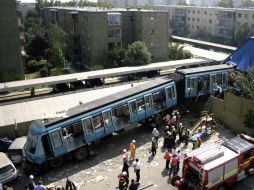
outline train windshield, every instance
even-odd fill
[[[37,142],[38,136],[32,134],[31,131],[29,131],[27,139],[26,148],[27,151],[32,154],[36,154],[35,153]]]

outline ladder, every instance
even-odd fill
[[[208,99],[204,108],[203,113],[206,112],[208,115],[209,110],[210,111],[212,104],[212,99],[213,95],[210,95]]]

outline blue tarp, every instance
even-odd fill
[[[236,68],[241,71],[245,71],[248,69],[254,68],[254,37],[250,37],[249,39],[245,41],[242,45],[233,52],[231,54],[227,60],[227,63],[236,65]]]

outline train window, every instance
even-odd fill
[[[166,97],[165,90],[162,91],[158,92],[157,92],[153,94],[153,100],[155,111],[159,111],[166,107]]]
[[[187,78],[186,85],[187,88],[185,89],[190,89],[190,78]]]
[[[112,125],[112,121],[111,117],[112,119],[111,115],[111,111],[107,111],[102,113],[104,122],[104,125],[105,127],[110,126]]]
[[[145,96],[144,98],[146,106],[146,108],[147,110],[151,108],[152,105],[151,100],[151,96],[149,95],[150,96]]]
[[[194,78],[190,80],[190,89],[196,89],[197,87],[197,78]]]
[[[88,119],[83,120],[83,124],[86,129],[86,134],[88,135],[93,134],[93,129],[92,122],[91,118],[86,118]]]
[[[104,126],[103,123],[102,116],[103,115],[100,114],[96,115],[92,117],[93,121],[93,124],[95,129],[99,129],[103,127]]]
[[[137,112],[136,101],[132,101],[131,103],[130,101],[131,111],[131,115],[133,116],[137,115]]]
[[[176,97],[175,88],[175,86],[172,86],[172,96],[175,100]]]
[[[214,90],[216,87],[216,75],[211,75],[211,86]]]
[[[145,101],[143,97],[139,99],[138,98],[136,102],[137,102],[138,111],[145,111]]]
[[[216,77],[217,85],[221,86],[222,84],[222,74],[220,73],[221,74],[217,74]]]
[[[167,95],[170,100],[172,100],[173,97],[171,87],[166,89]]]
[[[227,84],[227,73],[223,73],[222,76],[222,83],[225,87]]]
[[[60,130],[56,130],[58,131],[54,131],[50,133],[51,139],[53,143],[54,147],[54,149],[55,149],[59,148],[63,146],[62,139],[60,132]]]

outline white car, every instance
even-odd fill
[[[14,165],[11,161],[7,156],[5,153],[1,152],[0,153],[0,183],[2,183],[3,184],[8,182],[16,178],[17,178],[17,171]]]

